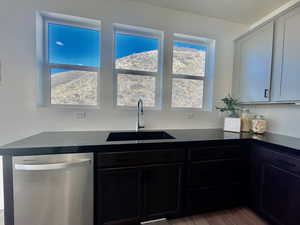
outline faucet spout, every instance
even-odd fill
[[[143,100],[141,99],[138,100],[137,109],[137,122],[136,131],[138,131],[143,128],[145,128],[143,120],[144,113],[143,104]]]

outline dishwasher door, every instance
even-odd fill
[[[79,154],[65,154],[34,156],[18,156],[13,158],[14,206],[14,211],[15,225],[93,225],[93,153]]]

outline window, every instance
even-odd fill
[[[205,76],[208,76],[208,65],[209,59],[208,55],[210,47],[210,41],[201,39],[200,38],[177,34],[174,34],[175,39],[173,42],[173,49],[172,72],[172,108],[191,108],[200,109],[204,108],[205,85],[207,80]]]
[[[138,100],[142,99],[145,107],[154,108],[160,108],[160,97],[161,79],[162,67],[161,69],[162,61],[161,47],[162,45],[162,32],[150,29],[133,27],[125,25],[115,24],[115,30],[114,34],[115,42],[115,63],[114,61],[115,69],[114,75],[115,83],[115,102],[117,106],[124,107],[136,107]]]
[[[82,18],[53,14],[42,14],[43,37],[43,53],[42,57],[43,67],[42,81],[43,85],[41,90],[44,94],[43,104],[50,105],[97,106],[99,102],[99,81],[100,59],[100,22]]]

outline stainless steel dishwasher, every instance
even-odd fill
[[[13,172],[14,192],[14,211],[15,225],[93,225],[93,153],[78,154],[65,154],[34,156],[18,156],[13,158],[13,162],[14,168]]]

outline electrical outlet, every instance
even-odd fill
[[[189,113],[187,116],[188,119],[194,119],[195,118],[195,114],[193,113]]]
[[[76,119],[81,120],[87,119],[86,118],[86,112],[76,112],[75,115]]]

